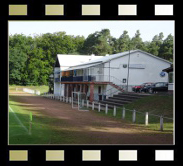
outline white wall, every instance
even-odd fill
[[[168,82],[168,74],[166,73],[165,77],[161,77],[160,75],[160,71],[161,73],[163,69],[170,67],[170,64],[166,62],[153,57],[148,55],[144,53],[139,52],[135,52],[130,55],[130,64],[141,64],[145,66],[145,68],[143,69],[134,69],[130,68],[129,71],[129,80],[128,84],[131,85],[138,85],[147,82]],[[111,67],[117,68],[119,69],[110,69],[110,74],[112,76],[122,81],[124,78],[127,79],[128,67],[127,68],[123,68],[123,64],[128,64],[128,55],[123,57],[112,60],[111,59],[110,66]],[[109,69],[107,68],[105,68],[104,72],[105,76],[109,74]],[[105,67],[108,67],[109,67],[109,63],[105,63]],[[123,85],[126,85],[126,83],[123,83]]]
[[[55,77],[59,76],[55,74],[54,75],[54,95],[61,95],[61,86],[60,82],[55,82]],[[60,67],[55,67],[54,69],[54,73],[60,71]]]
[[[169,83],[168,86],[168,90],[172,90],[170,91],[174,90],[174,83]]]

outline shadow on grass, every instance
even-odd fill
[[[18,102],[10,104],[14,107],[20,107],[25,113],[20,113],[16,112],[16,114],[21,121],[28,130],[29,128],[29,112],[32,112],[33,116],[31,135],[25,132],[13,116],[14,116],[10,111],[9,116],[9,144],[168,144],[166,143],[172,144],[172,140],[173,138],[172,134],[165,133],[160,136],[164,138],[159,140],[160,134],[154,133],[150,133],[149,136],[147,132],[141,133],[132,130],[135,129],[143,130],[144,129],[133,124],[127,123],[120,123],[112,118],[106,116],[105,123],[100,123],[100,121],[96,122],[94,118],[92,123],[82,123],[76,126],[70,121],[76,121],[75,117],[68,117],[70,118],[63,117],[51,116],[51,117],[43,112],[40,112],[40,108],[43,107],[45,102],[50,99],[39,97],[40,101],[35,101],[34,105],[29,105],[32,98],[35,100],[35,96],[26,96],[26,100],[23,96],[11,96],[10,98],[12,102]],[[62,108],[63,104],[61,101],[51,100],[53,105],[57,105],[57,109],[58,107]],[[89,116],[92,112],[88,112]],[[77,115],[80,116],[81,114]]]
[[[105,111],[97,112],[97,109],[95,112],[103,116],[114,117],[112,118],[118,119],[124,121],[128,124],[130,124],[136,126],[135,128],[145,127],[146,129],[158,131],[160,130],[160,117],[155,116],[151,115],[149,115],[148,120],[148,124],[146,127],[145,122],[145,113],[140,113],[136,112],[136,119],[135,123],[132,122],[133,112],[128,110],[125,111],[125,119],[122,118],[122,107],[121,109],[117,109],[116,114],[116,116],[113,115],[113,110],[108,110],[108,114],[106,116]],[[173,132],[173,120],[164,118],[164,131],[169,132]]]

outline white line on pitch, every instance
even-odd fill
[[[10,106],[9,105],[10,110],[14,115],[19,124],[26,130],[27,133],[28,131],[29,130],[25,127],[17,116],[16,114]]]

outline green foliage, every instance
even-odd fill
[[[164,36],[162,32],[157,35],[153,37],[152,41],[143,41],[139,30],[136,31],[135,36],[130,39],[128,31],[124,30],[119,38],[115,38],[111,36],[109,29],[103,29],[100,31],[98,31],[89,35],[86,39],[82,36],[76,36],[68,35],[64,32],[47,33],[40,35],[35,35],[34,37],[28,36],[21,34],[9,35],[9,83],[12,85],[49,85],[50,92],[53,88],[53,80],[51,80],[49,76],[53,74],[53,70],[57,54],[84,54],[88,55],[92,54],[101,55],[112,54],[134,49],[140,49],[170,61],[173,62],[173,37],[170,33],[163,41]]]
[[[99,32],[98,31],[94,33],[89,35],[86,39],[84,43],[83,53],[86,54],[90,54],[103,55],[110,54],[112,49],[110,45],[111,41],[112,38],[110,34],[110,30],[108,29],[104,29]]]

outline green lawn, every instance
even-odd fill
[[[9,95],[9,106],[13,109],[14,113],[9,109],[9,144],[69,144],[72,142],[83,142],[90,138],[86,136],[81,136],[79,132],[70,132],[74,126],[67,126],[67,129],[62,129],[57,126],[65,126],[65,120],[55,118],[51,118],[42,114],[38,111],[30,109],[37,106],[22,105],[24,104],[13,100],[13,96]],[[126,104],[125,108],[131,110],[135,108],[137,111],[144,112],[148,112],[154,114],[160,115],[164,115],[171,118],[173,117],[173,96],[151,96],[149,97],[140,99],[130,104]],[[153,130],[159,130],[159,117],[149,116],[149,124],[146,129]],[[172,120],[164,120],[164,133],[172,133],[173,129],[173,125]],[[137,117],[136,122],[137,125],[144,126],[145,118],[144,114],[137,113],[136,116]],[[109,116],[113,117],[113,110],[109,110],[107,115],[105,113],[105,111],[101,111],[100,113],[96,110],[92,112],[99,115],[97,116]],[[126,123],[132,123],[132,112],[126,110],[126,114],[125,119]],[[115,118],[122,119],[122,108],[118,108],[117,113]],[[31,134],[29,134],[30,116],[31,111],[33,115],[33,118]],[[10,85],[10,89],[16,87]],[[45,87],[41,87],[43,93]],[[39,88],[38,86],[34,88]]]
[[[9,109],[9,144],[66,144],[74,141],[75,138],[71,136],[72,132],[67,131],[58,129],[58,126],[63,126],[65,122],[60,119],[52,118],[50,118],[37,112],[32,112],[33,116],[32,127],[31,134],[29,134],[30,118],[30,111],[27,107],[20,106],[21,103],[11,100],[11,96],[10,95],[9,105],[14,112],[14,113]],[[18,121],[16,117],[18,117]]]
[[[139,99],[134,102],[129,104],[125,104],[124,106],[126,110],[125,113],[125,118],[124,120],[128,123],[132,123],[132,110],[136,110],[136,120],[135,124],[142,126],[145,126],[145,112],[148,112],[149,114],[149,125],[145,127],[147,127],[147,129],[154,130],[160,130],[160,117],[154,116],[150,114],[158,115],[162,115],[169,118],[173,118],[173,96],[167,96],[153,95],[155,96],[151,96]],[[164,131],[167,132],[173,132],[173,120],[164,118]],[[109,109],[107,115],[106,115],[104,110],[99,113],[96,111],[97,113],[103,116],[111,116],[112,118],[113,114],[113,109]],[[122,112],[123,108],[122,107],[117,109],[115,118],[122,119]],[[141,112],[143,113],[138,113]]]

